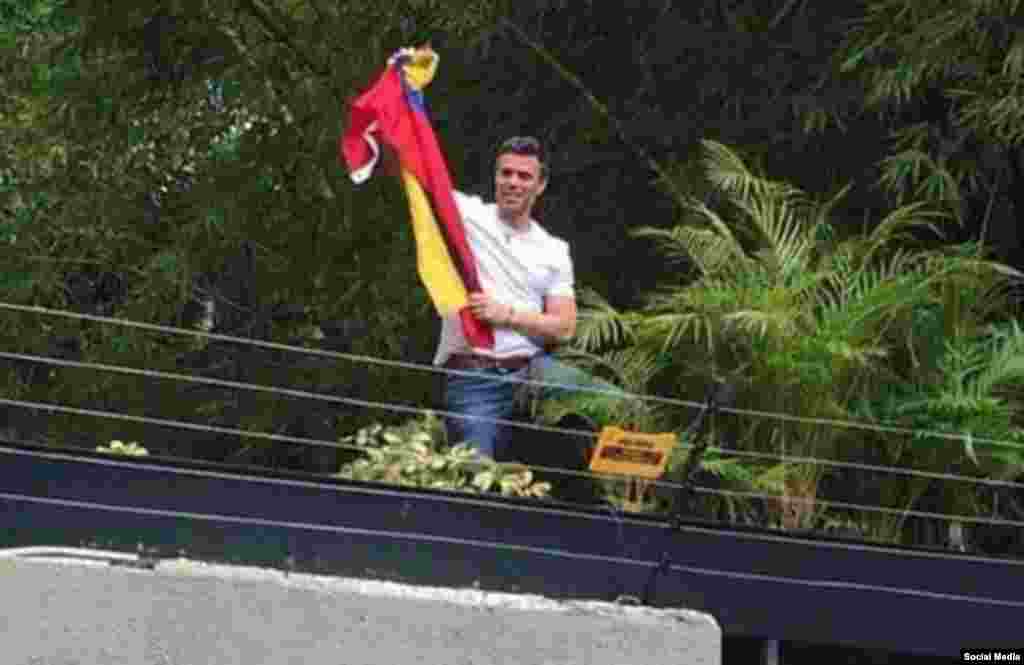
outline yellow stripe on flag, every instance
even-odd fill
[[[403,67],[407,82],[414,90],[421,91],[434,79],[439,63],[439,55],[428,47],[424,48],[412,49],[409,53],[410,59]]]
[[[418,181],[410,172],[403,168],[401,174],[410,206],[412,224],[417,247],[417,262],[418,272],[440,316],[444,317],[455,314],[468,304],[468,297],[465,287],[450,255],[426,195]]]

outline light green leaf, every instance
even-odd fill
[[[980,466],[978,458],[973,445],[973,437],[971,433],[967,431],[964,445],[965,453],[975,466]]]
[[[483,491],[489,490],[494,483],[495,477],[494,472],[490,471],[482,471],[475,475],[472,482],[473,486]]]

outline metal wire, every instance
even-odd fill
[[[184,421],[126,414],[109,411],[83,408],[40,402],[0,398],[0,405],[5,405],[23,408],[112,419],[207,432],[264,439],[356,451],[366,453],[367,447],[333,442],[324,440],[218,426],[201,424]],[[602,474],[536,465],[516,464],[515,467],[556,474],[601,479],[627,479],[632,477],[619,474]],[[668,481],[654,480],[647,484],[677,488],[680,484]],[[423,409],[422,413],[444,413]],[[172,458],[187,462],[192,461],[185,458]]]
[[[89,362],[67,360],[29,354],[0,352],[0,357],[57,366],[88,369],[133,375],[273,393],[391,411],[421,414],[432,413],[463,420],[475,419],[507,426],[595,439],[599,435],[590,431],[556,427],[486,416],[472,416],[449,411],[341,397],[305,391],[228,380]],[[963,482],[993,487],[1024,488],[1024,483],[994,479],[977,478],[953,474],[809,457],[802,457],[715,447],[713,451],[724,454],[797,463],[817,464],[837,468],[845,468],[940,480]],[[530,466],[534,470],[590,477],[595,474],[556,469],[552,467]],[[332,445],[310,439],[293,442],[317,445]],[[333,447],[363,449],[358,447],[333,444]],[[659,484],[667,481],[651,481]]]
[[[473,372],[449,369],[432,365],[390,360],[370,356],[307,348],[253,339],[101,316],[40,307],[0,302],[1,309],[87,320],[166,333],[209,339],[377,365],[460,376],[480,376]],[[724,413],[807,424],[823,425],[847,429],[859,429],[883,433],[913,436],[925,436],[977,445],[997,446],[1024,450],[1024,444],[1015,442],[955,433],[855,421],[793,415],[789,414],[721,406],[719,410]],[[694,401],[591,387],[569,385],[508,376],[496,375],[488,379],[534,386],[556,388],[659,403],[695,409],[704,408],[703,404]]]
[[[914,469],[826,459],[821,458],[739,450],[738,449],[712,447],[707,448],[709,453],[713,452],[733,456],[777,460],[790,463],[818,465],[839,468],[844,468],[939,480],[966,482],[993,487],[1002,487],[1018,489],[1024,489],[1024,483],[1015,481],[969,477],[957,474],[925,471]]]
[[[436,535],[416,532],[369,529],[216,514],[187,512],[164,509],[143,508],[0,492],[0,500],[14,501],[134,514],[269,527],[297,529],[411,540],[468,546],[485,549],[523,552],[561,558],[595,561],[648,568],[656,568],[662,564],[658,561],[633,559],[619,556],[588,554],[569,551],[561,548],[518,545],[507,543]],[[936,592],[917,589],[883,586],[837,580],[814,580],[732,571],[722,569],[671,564],[671,570],[692,574],[709,575],[746,580],[755,580],[820,588],[840,588],[984,605],[991,605],[1024,609],[1024,602],[1010,600]]]
[[[335,359],[395,368],[425,371],[445,375],[479,377],[479,373],[471,371],[450,369],[438,366],[385,359],[371,356],[345,353],[321,349],[313,349],[255,339],[121,319],[39,307],[0,302],[0,309],[5,309],[99,322],[160,332],[194,337],[312,355]],[[635,394],[622,391],[554,383],[501,375],[487,377],[497,381],[594,393],[618,397],[641,399],[700,409],[704,404],[655,396]]]
[[[481,495],[454,491],[448,494],[439,494],[423,488],[408,486],[401,487],[380,483],[346,484],[344,492],[422,500],[488,507],[497,507],[520,512],[533,512],[562,515],[592,521],[615,522],[620,532],[626,524],[642,526],[652,524],[649,517],[636,515],[613,505],[601,506],[601,511],[581,512],[542,502],[514,503],[497,503]],[[229,480],[243,479],[252,483],[300,487],[337,491],[337,486],[324,481],[246,475],[245,471],[219,471],[207,469],[169,467],[152,462],[143,457],[95,457],[62,451],[13,449],[0,446],[0,454],[10,454],[123,468],[135,468],[184,475]],[[746,539],[779,543],[798,543],[811,546],[856,551],[884,551],[893,555],[992,562],[1024,567],[1024,560],[1003,559],[974,554],[955,553],[899,547],[883,541],[866,541],[855,543],[790,536],[783,532],[740,531],[733,535]],[[680,524],[674,527],[682,531],[711,535],[720,534],[722,529],[686,524]]]
[[[67,360],[27,354],[0,352],[0,358],[6,358],[58,366],[97,370],[132,375],[167,379],[218,386],[228,388],[251,390],[326,401],[361,407],[417,414],[433,413],[459,419],[473,419],[474,417],[450,411],[343,397],[292,389],[175,373],[88,362]],[[595,438],[596,434],[588,431],[546,426],[504,419],[481,416],[475,416],[476,419],[509,426],[521,427],[541,431]]]
[[[144,508],[132,506],[112,505],[92,502],[0,492],[0,499],[62,506],[166,517],[184,518],[195,520],[234,523],[262,526],[293,528],[308,530],[374,536],[383,535],[421,541],[430,541],[453,544],[464,544],[490,548],[560,555],[575,558],[649,567],[657,564],[654,562],[602,555],[575,553],[555,548],[547,548],[433,535],[423,533],[344,527],[307,522],[297,522],[205,513],[186,512],[167,509]]]
[[[367,448],[362,446],[338,443],[323,440],[217,426],[200,424],[177,420],[132,415],[109,411],[66,406],[57,404],[0,398],[0,405],[5,405],[31,409],[105,418],[207,432],[288,442],[357,451],[365,453]],[[631,479],[631,476],[610,473],[604,474],[535,465],[518,464],[514,467],[555,474],[596,479]],[[669,481],[653,480],[647,483],[653,486],[661,486],[678,489],[683,485]],[[185,458],[172,458],[187,462],[192,461]],[[424,413],[437,413],[424,409]]]
[[[970,434],[960,434],[931,430],[825,418],[794,415],[747,409],[741,409],[721,406],[719,410],[723,412],[738,415],[759,417],[769,419],[775,419],[804,424],[821,425],[849,429],[861,429],[881,433],[920,437],[927,436],[974,445],[983,445],[1024,450],[1024,443],[974,436]]]
[[[179,428],[189,430],[250,437],[327,447],[366,451],[358,446],[302,437],[298,437],[286,435],[200,424],[183,421],[126,414],[108,411],[82,408],[39,402],[0,398],[0,404],[30,409],[89,416]]]
[[[5,352],[0,352],[0,357],[66,367],[72,367],[175,380],[321,400],[363,407],[418,414],[433,413],[456,419],[477,419],[513,427],[593,438],[597,436],[594,432],[547,426],[505,419],[466,415],[453,412],[321,394],[291,389],[174,373]],[[43,308],[0,303],[0,307],[111,323],[178,334],[185,334],[284,350],[442,373],[477,376],[473,373],[416,364],[293,346],[257,340]],[[363,447],[314,439],[138,416],[59,405],[0,399],[0,403],[15,406],[148,423],[189,429],[360,451],[366,451]],[[714,448],[716,453],[854,469],[999,487],[1022,488],[1024,483],[859,463],[719,448]],[[1010,520],[957,516],[822,500],[813,500],[818,504],[857,510],[926,517],[942,520],[1020,526],[1024,524]],[[698,403],[646,395],[640,395],[502,376],[494,376],[496,380],[601,393],[696,407],[705,406]],[[800,417],[724,407],[720,410],[743,415],[750,414],[820,424],[863,426],[880,431],[904,433],[929,433],[916,430],[825,419]],[[533,471],[606,480],[622,476],[531,465],[521,465]],[[778,500],[776,495],[698,487],[695,492]],[[1021,444],[935,432],[930,434],[1016,448],[1024,448]],[[650,486],[680,489],[683,485],[669,481],[652,480],[645,483]],[[785,499],[799,504],[800,499]]]
[[[204,469],[170,467],[149,461],[146,457],[89,457],[72,453],[48,451],[11,449],[0,446],[0,453],[16,454],[31,457],[79,462],[103,466],[139,468],[147,470],[171,473],[177,475],[236,480],[243,476],[247,482],[266,484],[334,490],[338,488],[323,481],[257,476],[244,476],[244,471],[231,473]],[[390,483],[374,483],[368,482],[364,485],[345,485],[346,492],[405,499],[413,497],[417,499],[487,507],[500,506],[520,512],[533,512],[564,515],[599,521],[612,521],[602,513],[583,513],[540,502],[532,502],[521,504],[496,504],[494,500],[479,494],[455,490],[444,490],[452,494],[437,494],[424,487],[402,486]],[[166,458],[193,464],[194,460],[170,457]],[[624,518],[616,518],[617,522],[632,521],[627,512]]]
[[[202,430],[280,440],[295,440],[298,442],[366,450],[359,447],[275,434],[195,424],[179,421],[138,416],[51,404],[0,398],[0,404],[60,412],[111,418],[198,430]],[[866,512],[876,512],[927,517],[940,520],[967,523],[981,523],[1024,528],[1024,522],[1018,521],[924,512],[813,499],[785,498],[771,494],[700,487],[691,487],[695,493],[711,494],[777,501],[784,500],[791,503],[810,503]],[[584,476],[597,479],[625,478],[616,474],[600,474],[526,465],[519,465],[532,470],[540,470],[568,475]],[[682,484],[663,480],[644,481],[647,485],[678,490],[686,487]]]
[[[834,580],[804,580],[765,574],[728,571],[712,568],[670,564],[671,569],[677,572],[730,578],[748,581],[765,581],[819,588],[844,589],[922,597],[931,599],[991,605],[1024,609],[1024,602],[1000,599],[981,598],[915,589],[887,587],[869,584]]]
[[[817,505],[852,510],[928,518],[956,522],[985,524],[999,526],[1024,527],[1024,522],[1020,521],[929,512],[906,509],[889,508],[881,506],[867,506],[860,504],[826,500],[817,498],[783,497],[772,494],[714,488],[694,487],[692,491],[703,494],[716,494],[751,499],[758,499],[779,502],[809,505]]]

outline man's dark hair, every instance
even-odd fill
[[[540,165],[540,181],[547,180],[548,172],[544,147],[540,140],[531,136],[516,136],[503,141],[499,147],[495,159],[497,159],[506,154],[513,154],[536,157]]]

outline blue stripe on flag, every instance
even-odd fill
[[[401,81],[403,90],[407,99],[414,109],[426,115],[427,113],[425,102],[425,98],[423,92],[412,89],[407,82],[404,74],[399,69],[399,77]]]

